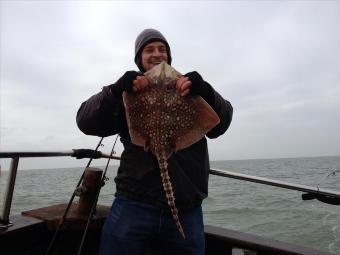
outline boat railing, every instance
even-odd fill
[[[33,152],[29,151],[23,152],[0,152],[0,158],[10,158],[11,160],[7,185],[4,195],[4,200],[3,205],[2,212],[0,216],[0,228],[9,228],[12,224],[9,219],[12,202],[17,172],[20,158],[32,158],[39,157],[37,158],[46,157],[74,157],[78,159],[87,158],[110,158],[119,160],[121,158],[116,156],[101,153],[103,152],[87,149],[75,149],[70,151],[42,152]]]
[[[106,154],[101,152],[88,149],[77,149],[77,150],[53,152],[0,152],[0,158],[11,158],[9,173],[6,190],[4,196],[4,201],[1,215],[0,216],[0,228],[6,228],[12,225],[9,219],[11,207],[19,161],[20,158],[49,157],[76,157],[77,159],[86,158],[108,158],[120,160],[120,157]],[[302,199],[306,200],[315,199],[330,204],[340,205],[340,192],[303,185],[280,181],[267,178],[259,177],[224,170],[214,169],[210,169],[210,174],[230,178],[272,186],[303,192]]]
[[[340,192],[330,190],[321,188],[287,182],[261,177],[244,174],[232,172],[231,171],[215,169],[210,169],[210,174],[241,180],[256,183],[287,189],[294,190],[302,192],[306,192],[302,196],[303,200],[317,199],[325,203],[336,205],[340,205]]]

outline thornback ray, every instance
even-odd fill
[[[181,96],[175,88],[176,81],[182,75],[164,61],[144,74],[151,84],[150,89],[137,93],[123,93],[123,99],[126,111],[127,122],[132,143],[144,147],[145,152],[150,149],[157,158],[163,186],[172,215],[181,234],[185,239],[185,235],[178,216],[178,211],[175,205],[175,198],[167,167],[167,161],[174,152],[188,147],[203,138],[207,132],[217,125],[220,121],[219,117],[206,101],[201,96]]]

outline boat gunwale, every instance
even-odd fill
[[[226,251],[232,252],[231,251],[236,248],[252,251],[259,255],[335,255],[332,253],[326,252],[307,247],[280,241],[266,237],[256,235],[229,229],[209,225],[205,225],[204,227],[206,242],[206,255],[212,254],[216,255],[221,254],[227,254]],[[13,226],[6,229],[0,230],[0,243],[1,251],[7,250],[12,247],[14,249],[21,249],[25,246],[30,246],[39,245],[43,247],[45,245],[37,242],[40,241],[48,241],[52,234],[51,230],[49,230],[45,221],[22,215],[15,215],[13,218]],[[151,254],[159,254],[156,250]],[[15,247],[19,243],[21,247]],[[98,228],[98,235],[100,232],[100,228]]]

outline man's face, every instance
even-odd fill
[[[141,56],[142,60],[142,64],[143,68],[147,71],[149,70],[156,65],[157,65],[163,61],[168,61],[166,46],[163,42],[159,42],[155,41],[157,42],[152,42],[148,44],[143,48]]]

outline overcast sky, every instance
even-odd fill
[[[138,69],[133,62],[135,37],[145,28],[156,28],[162,32],[170,44],[173,60],[172,66],[182,73],[196,70],[224,97],[231,102],[234,108],[234,118],[229,130],[222,136],[209,142],[210,160],[227,160],[240,159],[340,155],[340,1],[203,1],[173,2],[139,1],[135,2],[99,1],[1,1],[1,44],[0,151],[16,151],[69,150],[73,148],[94,148],[99,139],[84,135],[77,127],[75,120],[76,113],[81,103],[104,86],[115,82],[125,71]],[[45,161],[24,161],[22,168],[49,167]],[[114,137],[108,137],[102,150],[109,153]],[[80,164],[74,161],[65,162],[66,166]],[[55,166],[62,167],[63,160],[57,160]],[[120,143],[115,150],[120,154],[122,147]]]

